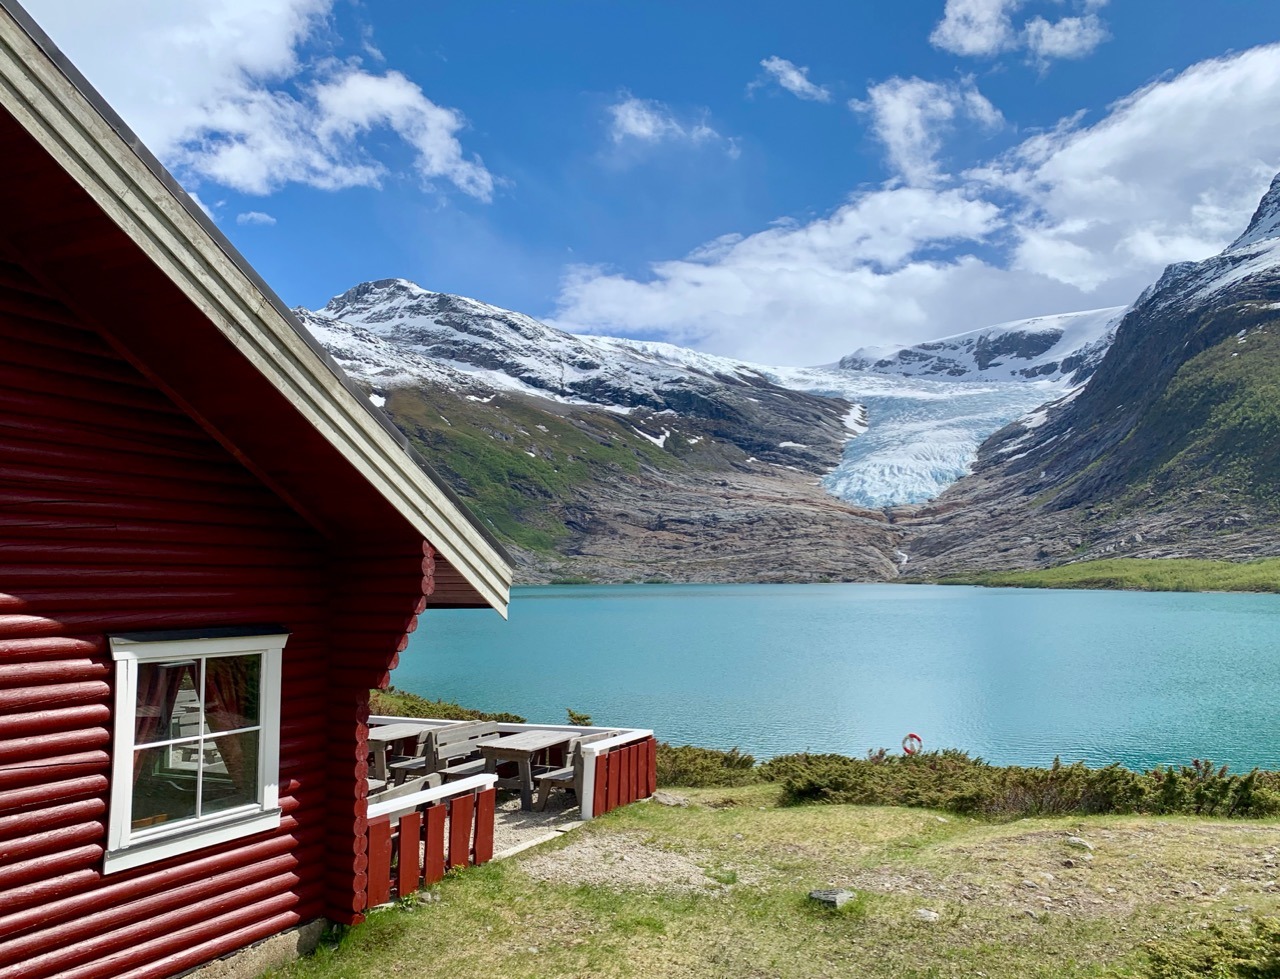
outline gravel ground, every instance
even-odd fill
[[[568,792],[559,791],[552,794],[545,812],[521,811],[519,793],[500,792],[495,812],[494,853],[499,856],[510,850],[543,838],[554,832],[571,826],[578,822],[580,814],[577,804]]]
[[[636,888],[650,890],[699,891],[726,891],[726,887],[707,876],[699,866],[685,856],[645,845],[639,838],[628,835],[587,835],[554,852],[539,854],[521,863],[521,870],[538,880],[558,884],[603,886],[620,889]]]

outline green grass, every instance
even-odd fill
[[[491,403],[469,402],[452,392],[428,388],[398,388],[389,392],[386,410],[418,449],[501,539],[531,552],[550,553],[570,534],[562,515],[564,505],[571,502],[576,489],[596,481],[636,474],[644,466],[661,469],[682,465],[681,460],[638,435],[618,419],[603,412],[576,415],[568,408],[563,415],[540,408],[531,400],[509,395]]]
[[[905,979],[982,975],[988,979],[1153,976],[1153,960],[1181,962],[1205,958],[1199,937],[1206,926],[1218,925],[1218,941],[1234,942],[1243,924],[1280,912],[1280,896],[1268,885],[1280,844],[1280,827],[1272,822],[1222,823],[1186,818],[1093,817],[1025,820],[1001,825],[920,810],[850,806],[779,806],[776,786],[688,790],[689,809],[640,804],[618,810],[561,839],[512,859],[453,875],[434,890],[440,900],[374,912],[366,923],[330,940],[315,955],[273,975],[280,979],[426,979],[448,974],[536,979],[559,977],[862,977]],[[704,875],[703,885],[680,891],[644,878],[637,865],[661,859],[691,861]],[[575,876],[572,848],[589,846],[606,861],[621,854],[607,883],[587,883]],[[807,900],[809,889],[847,886],[859,895],[837,913]],[[1096,846],[1089,856],[1065,842],[1069,835],[1082,835]],[[940,915],[933,923],[916,918],[922,908]],[[557,879],[546,880],[546,867],[561,868]]]
[[[491,713],[461,706],[455,703],[429,699],[419,695],[389,687],[386,691],[370,690],[370,713],[376,715],[454,720],[479,720],[515,723],[525,723],[525,717],[505,712]]]
[[[1003,587],[1113,589],[1152,591],[1207,591],[1280,592],[1280,557],[1246,562],[1236,562],[1188,559],[1158,559],[1116,558],[1073,563],[1042,570],[983,572],[954,575],[940,579],[939,584],[963,584]]]

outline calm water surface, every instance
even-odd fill
[[[919,733],[928,747],[957,747],[998,763],[1047,764],[1055,757],[1142,767],[1206,757],[1234,768],[1280,767],[1280,596],[1031,590],[860,584],[856,585],[628,586],[520,588],[514,592],[509,623],[489,611],[428,612],[392,679],[400,688],[492,710],[510,710],[540,722],[563,722],[565,706],[594,715],[596,722],[652,728],[666,741],[748,750],[760,757],[801,750],[860,754],[879,746],[895,748],[907,732]]]

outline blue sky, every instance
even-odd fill
[[[862,345],[920,341],[1013,318],[1126,303],[1170,261],[1206,257],[1236,236],[1280,162],[1280,47],[1280,5],[1240,0],[915,0],[911,3],[643,2],[507,3],[319,0],[28,0],[28,8],[289,303],[314,306],[363,279],[398,276],[539,316],[569,329],[661,339],[772,363],[825,363]]]

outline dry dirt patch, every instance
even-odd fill
[[[634,835],[592,834],[579,836],[567,846],[538,854],[521,862],[520,867],[526,874],[540,881],[574,886],[587,885],[624,889],[709,892],[728,890],[725,886],[708,876],[701,867],[687,856],[650,846]]]

